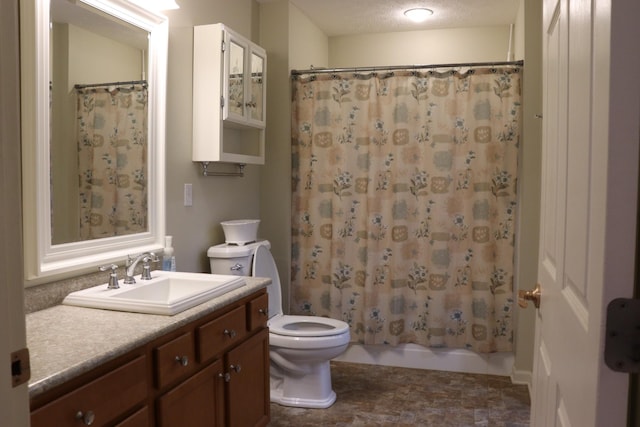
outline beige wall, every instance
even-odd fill
[[[289,10],[289,29],[290,34],[289,41],[289,69],[303,69],[327,67],[329,63],[329,39],[307,16],[294,5],[290,5]]]
[[[333,37],[329,38],[329,59],[330,67],[357,67],[370,66],[455,63],[498,61],[506,61],[509,41],[509,26],[492,27],[462,28],[384,33]]]
[[[542,0],[521,0],[521,14],[524,19],[524,47],[516,52],[518,59],[524,59],[522,140],[520,154],[520,171],[519,182],[520,200],[518,224],[518,236],[516,260],[516,289],[533,289],[537,281],[538,251],[540,212],[541,144],[542,121],[535,116],[542,113]],[[517,322],[514,372],[525,377],[520,380],[528,380],[533,367],[535,319],[535,309],[531,306],[525,310],[517,309]]]
[[[271,241],[271,251],[278,267],[282,289],[283,308],[287,312],[290,278],[290,213],[291,199],[290,122],[289,59],[290,55],[289,41],[291,37],[289,23],[290,9],[288,1],[276,1],[262,4],[260,8],[261,16],[260,25],[261,29],[260,44],[267,52],[268,57],[267,86],[267,112],[265,162],[260,183],[261,236]]]
[[[260,4],[260,44],[268,53],[266,159],[260,183],[261,236],[271,242],[271,251],[277,263],[282,287],[283,307],[288,312],[291,260],[291,131],[290,127],[291,119],[290,86],[289,74],[291,69],[315,67],[326,67],[328,62],[328,38],[296,7],[287,0],[280,0]]]
[[[68,59],[69,63],[67,84],[67,90],[71,91],[76,83],[85,84],[137,80],[142,78],[142,66],[143,52],[137,48],[94,33],[73,25],[68,25]]]
[[[259,181],[263,166],[247,165],[244,178],[230,177],[202,177],[200,166],[191,160],[192,146],[192,68],[193,26],[221,22],[257,43],[259,35],[259,5],[253,0],[212,0],[208,1],[192,0],[180,0],[180,9],[166,13],[170,20],[167,95],[166,166],[166,202],[167,216],[166,233],[174,236],[173,242],[178,270],[184,271],[209,272],[209,262],[206,253],[209,246],[224,242],[224,236],[219,223],[224,220],[250,218],[260,218]],[[185,183],[192,183],[193,207],[182,206]]]
[[[525,4],[524,0],[519,0],[519,6],[513,33],[513,43],[512,47],[513,59],[518,60],[524,59],[525,47]]]

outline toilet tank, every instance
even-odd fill
[[[217,274],[247,276],[252,276],[252,260],[255,249],[258,245],[265,245],[270,248],[269,242],[264,241],[260,241],[250,244],[241,246],[225,243],[210,247],[207,252],[210,262],[211,274]]]

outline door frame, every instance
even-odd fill
[[[24,299],[22,263],[21,176],[20,102],[19,17],[18,0],[11,0],[2,4],[2,12],[0,16],[0,58],[0,116],[0,197],[3,201],[0,207],[0,292],[0,353],[3,361],[0,365],[0,412],[2,416],[2,422],[12,426],[20,427],[29,425],[29,404],[27,383],[13,387],[10,365],[11,353],[26,347],[25,317],[23,303]]]

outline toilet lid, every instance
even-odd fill
[[[339,335],[349,331],[349,327],[347,323],[339,320],[324,317],[314,316],[284,315],[272,318],[268,324],[270,333],[287,336],[304,337],[317,337]]]
[[[256,247],[253,258],[252,275],[254,277],[262,277],[271,279],[271,284],[268,285],[267,290],[269,297],[269,308],[268,312],[270,318],[283,313],[281,298],[281,285],[276,265],[268,246],[261,244]]]

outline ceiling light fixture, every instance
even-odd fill
[[[415,22],[422,22],[426,20],[430,16],[434,13],[431,9],[423,8],[413,8],[405,11],[404,14],[406,16],[410,19]]]

